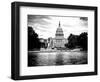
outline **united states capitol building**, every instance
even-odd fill
[[[59,21],[59,24],[55,34],[55,38],[50,37],[48,40],[48,48],[65,48],[65,44],[69,42],[68,41],[67,38],[64,38],[63,28],[62,30],[61,25]]]

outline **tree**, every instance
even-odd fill
[[[32,27],[28,27],[28,50],[39,49],[40,49],[40,42],[38,36],[38,34],[34,31]]]
[[[66,46],[66,47],[71,49],[75,48],[78,44],[78,39],[77,41],[78,37],[77,35],[70,34],[70,36],[68,38],[68,43],[64,45]]]
[[[88,42],[87,44],[88,40],[87,34],[88,35],[85,31],[84,33],[79,34],[81,35],[76,35],[70,34],[70,36],[68,38],[68,42],[69,43],[65,44],[66,48],[73,49],[77,47],[83,48],[81,49],[83,50],[87,50],[88,46]]]
[[[84,48],[83,49],[83,50],[87,50],[88,46],[88,39],[87,35],[89,35],[85,32],[83,33],[81,33],[78,39],[78,40],[80,47]]]

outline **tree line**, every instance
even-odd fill
[[[72,49],[77,48],[82,48],[82,50],[87,50],[88,48],[88,36],[87,32],[84,32],[79,35],[75,35],[71,34],[70,35],[68,38],[68,42],[69,43],[65,44],[66,48]]]

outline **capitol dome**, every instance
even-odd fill
[[[65,37],[64,39],[63,29],[61,28],[60,21],[58,27],[56,31],[55,38],[51,38],[49,42],[49,46],[47,47],[52,48],[65,48],[65,44],[67,43],[67,39]]]
[[[56,36],[63,37],[64,36],[63,31],[60,25],[60,21],[59,24],[59,25],[56,31],[56,35],[55,33],[56,37],[58,37]]]

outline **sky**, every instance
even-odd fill
[[[54,38],[55,36],[56,31],[59,26],[59,22],[60,20],[60,24],[63,31],[65,39],[66,37],[67,39],[70,34],[78,35],[82,33],[83,32],[88,32],[88,18],[86,17],[79,17],[69,16],[71,17],[67,16],[55,16],[41,15],[28,15],[28,26],[30,26],[34,29],[37,34],[38,34],[39,38],[43,38],[46,39],[50,37]]]

